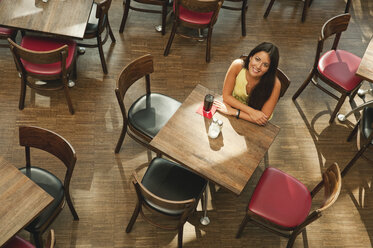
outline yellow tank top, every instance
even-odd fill
[[[246,91],[247,82],[246,77],[246,68],[242,68],[238,75],[237,76],[235,81],[235,85],[233,90],[232,95],[234,97],[242,103],[247,105],[249,97]]]

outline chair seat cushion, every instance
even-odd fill
[[[209,12],[205,13],[195,12],[185,8],[184,7],[180,5],[179,8],[179,18],[183,21],[194,24],[205,25],[210,23],[213,13],[214,12]]]
[[[197,199],[205,188],[207,181],[189,170],[171,161],[161,158],[154,158],[151,162],[142,180],[142,184],[151,192],[159,197],[169,200],[176,201],[180,201],[192,199]],[[146,201],[153,208],[166,214],[173,215],[180,214],[180,212],[176,212],[167,209],[161,208],[150,202]]]
[[[98,23],[99,19],[97,17],[96,19],[97,3],[93,3],[90,15],[87,26],[85,32],[85,34],[93,34],[97,32],[98,28]]]
[[[66,61],[66,68],[69,68],[74,60],[76,48],[76,42],[72,40],[68,40],[52,38],[46,37],[26,36],[22,38],[21,47],[34,51],[49,51],[57,49],[65,45],[68,45],[68,55]],[[24,66],[27,71],[32,73],[46,75],[55,75],[61,73],[61,64],[60,62],[49,64],[36,64],[30,63],[24,60],[21,60]]]
[[[327,78],[347,91],[350,92],[356,88],[360,84],[362,80],[361,78],[355,75],[361,61],[361,58],[349,52],[342,50],[331,50],[322,55],[319,61],[318,66],[318,71]]]
[[[15,34],[17,32],[15,31],[17,30],[8,28],[0,27],[0,36],[9,36],[9,37]]]
[[[310,193],[304,185],[296,179],[277,169],[269,167],[265,170],[258,183],[249,204],[249,210],[258,215],[278,225],[285,227],[295,227],[304,221],[308,215],[310,210],[312,201]]]
[[[28,177],[40,187],[44,190],[54,198],[53,202],[38,215],[25,229],[31,232],[40,228],[54,213],[64,199],[64,188],[62,183],[56,176],[44,169],[36,167],[31,167],[30,169],[22,168],[19,170]]]
[[[148,96],[144,95],[135,101],[130,108],[128,112],[128,118],[129,122],[134,128],[142,133],[146,134],[148,137],[153,138],[159,131],[167,122],[176,111],[180,107],[181,103],[174,99],[165,95],[157,93],[152,93]]]
[[[35,246],[34,246],[29,242],[16,235],[3,246],[0,247],[5,248],[35,248]]]
[[[368,138],[372,132],[373,130],[373,108],[371,107],[366,107],[368,108],[364,108],[363,113],[363,117],[361,122],[362,126],[362,131],[365,138]],[[372,143],[373,145],[373,141],[372,139]]]

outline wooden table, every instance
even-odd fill
[[[53,201],[53,197],[52,197],[27,177],[21,173],[18,169],[0,157],[0,247],[14,235],[28,224],[46,207]]]
[[[93,2],[93,0],[48,0],[47,4],[41,0],[0,0],[0,26],[15,28],[23,30],[34,31],[80,39],[83,39],[84,34],[91,10]]]
[[[371,89],[364,91],[366,90],[359,90],[358,95],[362,95],[369,94],[373,95],[373,37],[372,37],[364,54],[360,64],[356,73],[356,75],[370,82],[370,85]],[[349,112],[345,115],[339,113],[337,117],[340,121],[344,121],[348,118],[347,117],[354,113],[363,109],[364,108],[369,106],[369,107],[373,106],[373,100],[370,100],[356,107]]]
[[[195,112],[203,100],[206,94],[211,92],[206,88],[198,84],[196,87],[172,117],[153,139],[150,144],[153,148],[192,170],[203,177],[239,195],[242,191],[277,135],[280,128],[270,123],[263,127],[251,123],[231,116],[226,116],[216,112],[215,117],[223,121],[223,126],[221,134],[215,140],[208,137],[208,130],[211,120],[203,117]]]

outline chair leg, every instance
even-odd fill
[[[208,30],[207,42],[206,57],[206,62],[210,62],[211,45],[212,29],[214,28],[210,27]]]
[[[349,135],[347,139],[348,142],[350,142],[353,136],[354,137],[356,135],[361,119],[356,123],[356,124],[353,129]]]
[[[178,248],[182,248],[183,238],[183,229],[184,225],[180,225],[180,227],[178,229]]]
[[[289,238],[286,248],[292,248],[294,244],[296,237],[297,239],[298,233],[293,232]]]
[[[24,105],[26,93],[26,83],[23,77],[24,76],[20,76],[22,77],[21,82],[21,89],[19,103],[19,108],[20,110],[24,109]]]
[[[296,99],[302,92],[307,86],[311,80],[314,74],[314,70],[312,70],[305,81],[303,83],[301,86],[296,92],[293,96],[292,99],[293,101],[296,100]]]
[[[350,6],[351,4],[351,0],[347,0],[346,6],[345,9],[345,13],[349,13]]]
[[[68,189],[65,189],[65,194],[66,200],[68,204],[70,210],[74,218],[74,220],[79,220],[78,214],[77,213],[73,205],[70,194]]]
[[[310,4],[310,0],[305,0],[304,3],[304,5],[302,13],[301,21],[304,22],[306,18],[307,12],[307,10]]]
[[[336,107],[335,106],[335,110],[333,112],[329,121],[330,125],[333,122],[338,112],[343,104],[345,100],[347,95],[346,94],[342,94],[342,95],[339,100]]]
[[[268,16],[275,1],[276,0],[271,0],[267,8],[263,17],[266,18],[268,17],[266,16]]]
[[[106,63],[103,50],[103,44],[100,36],[98,36],[97,39],[99,53],[102,66],[102,67],[104,74],[107,74],[108,72]]]
[[[115,153],[119,153],[120,150],[124,139],[127,131],[127,124],[125,123],[123,123],[123,125],[120,137],[119,138],[115,149]]]
[[[176,32],[177,27],[177,23],[178,22],[174,21],[171,33],[167,44],[166,48],[164,52],[164,56],[168,56],[171,46],[172,43]]]
[[[125,26],[129,11],[130,5],[130,0],[125,0],[124,4],[123,2],[124,7],[124,11],[120,27],[119,32],[119,33],[123,33]]]
[[[131,231],[133,226],[139,214],[140,210],[140,205],[141,204],[137,203],[134,211],[129,223],[128,224],[126,229],[126,233],[132,232]]]
[[[70,96],[69,91],[67,84],[67,82],[64,87],[64,91],[66,100],[68,105],[69,111],[72,114],[74,114],[74,110]]]
[[[34,240],[35,246],[37,248],[43,248],[43,244],[42,233],[40,232],[33,232],[32,235]]]
[[[162,27],[162,35],[165,35],[166,25],[167,11],[168,1],[165,1],[165,2],[162,7],[162,25],[161,23]]]
[[[109,21],[109,19],[107,19],[107,28],[109,32],[109,33],[112,43],[115,43],[116,41],[115,37],[112,31]]]
[[[246,18],[247,4],[247,0],[244,0],[242,4],[241,15],[241,24],[242,32],[242,36],[246,36]]]
[[[240,238],[245,227],[250,219],[249,215],[246,212],[245,216],[240,225],[237,233],[236,236],[237,239]]]

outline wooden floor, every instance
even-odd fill
[[[34,125],[50,129],[62,135],[74,146],[78,158],[71,185],[71,192],[80,220],[75,222],[67,206],[52,225],[56,233],[57,247],[177,247],[177,233],[155,228],[139,217],[130,235],[124,232],[135,205],[135,193],[131,183],[132,171],[148,162],[150,154],[140,145],[127,136],[119,154],[114,154],[114,149],[122,127],[122,118],[114,93],[117,76],[123,67],[137,57],[149,53],[154,56],[155,72],[151,77],[153,90],[183,101],[198,83],[221,93],[225,72],[232,61],[243,53],[248,53],[258,42],[267,41],[277,44],[280,51],[280,67],[290,78],[292,82],[286,94],[277,105],[272,122],[280,127],[281,131],[269,151],[269,164],[291,174],[306,184],[310,189],[321,180],[321,174],[331,163],[336,162],[343,168],[357,150],[356,142],[345,142],[356,121],[356,116],[350,116],[345,123],[335,122],[329,126],[328,121],[336,101],[311,85],[294,103],[291,97],[306,77],[313,63],[317,40],[322,24],[328,19],[344,11],[346,0],[313,1],[305,23],[299,22],[304,2],[291,0],[276,1],[270,14],[266,21],[262,16],[269,1],[249,1],[247,16],[247,37],[241,37],[240,13],[222,9],[213,33],[211,63],[205,63],[205,43],[176,37],[168,57],[162,56],[172,27],[168,24],[165,37],[153,29],[160,21],[159,15],[130,11],[127,27],[122,35],[118,31],[123,11],[121,0],[113,0],[110,12],[110,21],[117,40],[116,44],[107,43],[104,48],[109,74],[103,75],[97,49],[91,49],[78,59],[78,77],[75,87],[70,90],[76,113],[70,115],[62,92],[43,94],[27,89],[25,108],[21,112],[18,108],[20,83],[10,51],[6,48],[0,48],[0,155],[18,167],[25,165],[24,151],[19,145],[17,127],[22,124]],[[323,217],[307,227],[307,236],[297,238],[295,247],[373,247],[373,160],[362,157],[344,179],[341,195],[333,207],[327,211]],[[200,211],[185,226],[184,247],[286,247],[286,240],[250,224],[246,228],[241,239],[235,239],[235,234],[244,215],[245,208],[264,167],[262,162],[242,194],[238,197],[221,187],[214,195],[209,213],[211,224],[206,226],[199,225]],[[342,36],[340,47],[362,56],[373,33],[373,0],[353,0],[351,11],[352,17],[349,28]],[[35,164],[42,164],[63,178],[64,170],[56,160],[41,152],[35,151],[33,159]],[[132,89],[130,98],[135,99],[143,90],[142,85]],[[341,111],[346,112],[352,108],[347,101]],[[29,239],[29,234],[23,231],[21,235]],[[321,203],[321,197],[317,197],[316,204]],[[357,96],[356,103],[361,103]]]

